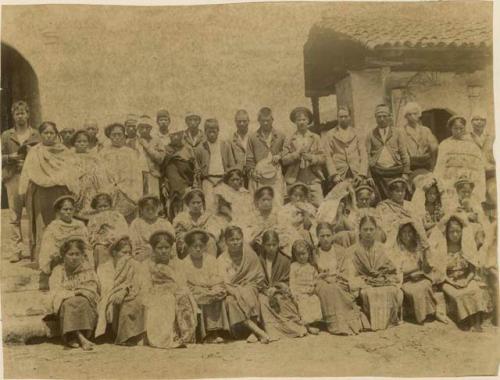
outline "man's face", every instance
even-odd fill
[[[25,107],[17,107],[14,112],[13,114],[13,118],[16,126],[20,126],[23,127],[27,125],[29,117],[29,113]]]
[[[162,116],[157,119],[157,123],[161,131],[165,131],[167,130],[169,126],[171,121],[169,116]]]
[[[350,125],[351,121],[351,118],[349,114],[346,110],[341,109],[341,110],[338,111],[338,117],[337,115],[339,126],[342,128],[346,128]]]
[[[92,137],[96,137],[98,132],[98,128],[96,124],[89,124],[87,125],[86,125],[85,129],[90,136]]]
[[[301,113],[297,114],[297,115],[295,119],[295,123],[297,127],[298,132],[303,133],[305,133],[308,129],[309,122],[309,118],[305,115]]]
[[[465,125],[459,120],[455,120],[452,126],[451,127],[451,132],[453,137],[456,138],[461,138],[465,133]]]
[[[419,110],[412,110],[405,115],[410,125],[414,125],[418,123],[420,118],[420,113],[417,111]]]
[[[128,122],[125,124],[126,130],[126,134],[127,138],[132,138],[136,137],[137,133],[137,125],[133,122]]]
[[[383,110],[384,111],[378,111],[375,115],[376,122],[378,127],[381,128],[385,128],[389,126],[390,122],[390,115],[387,111]]]
[[[205,132],[207,139],[210,143],[215,143],[218,137],[219,132],[219,128],[217,125],[211,124],[212,125],[207,125]]]
[[[150,138],[151,136],[151,134],[152,126],[143,124],[139,126],[138,127],[138,132],[140,137],[143,138]]]
[[[467,199],[470,198],[472,193],[473,189],[472,185],[468,183],[465,183],[458,186],[457,185],[457,189],[456,189],[459,200]]]
[[[486,124],[486,120],[481,118],[475,118],[473,119],[472,120],[472,124],[473,130],[475,134],[480,135],[482,134],[485,128]]]
[[[113,146],[120,147],[124,145],[125,143],[125,136],[122,130],[123,129],[119,127],[115,127],[110,133],[109,137]]]
[[[245,135],[248,131],[249,122],[249,118],[248,115],[242,114],[238,114],[235,119],[235,123],[238,131],[238,133]]]
[[[268,115],[268,116],[263,115],[259,117],[259,120],[258,120],[261,127],[267,129],[271,128],[273,124],[273,119],[272,115]]]
[[[170,135],[171,143],[173,145],[179,145],[182,143],[183,133],[184,132],[180,131],[175,133],[174,133]]]
[[[186,119],[186,123],[189,129],[194,129],[198,128],[201,122],[201,119],[197,116],[191,116]]]
[[[66,145],[69,144],[72,137],[75,131],[74,129],[65,129],[60,132],[60,134],[64,144]]]

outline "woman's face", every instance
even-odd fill
[[[416,237],[415,232],[411,225],[405,225],[400,229],[399,236],[404,246],[409,247],[413,245],[416,239]]]
[[[323,228],[319,230],[318,234],[318,238],[320,247],[324,250],[329,250],[331,247],[333,243],[333,234],[331,230],[327,228]]]
[[[447,235],[449,242],[454,243],[459,243],[461,242],[462,234],[462,226],[456,221],[453,220],[449,222],[448,228]]]
[[[203,255],[203,254],[206,249],[206,243],[204,243],[203,238],[199,235],[194,235],[192,244],[188,247],[190,256],[196,259],[200,259]]]
[[[122,128],[118,127],[114,127],[111,131],[109,137],[113,146],[118,147],[125,145],[126,138]]]
[[[370,221],[365,221],[365,223],[364,224],[360,226],[360,239],[364,241],[369,243],[373,243],[375,239],[376,226]]]
[[[269,193],[265,192],[257,201],[256,203],[257,209],[261,212],[265,212],[270,211],[272,210],[273,202],[273,198]]]
[[[358,208],[366,208],[370,207],[370,206],[372,195],[370,191],[366,189],[364,189],[359,191],[356,195]]]
[[[189,211],[191,214],[198,215],[202,213],[204,208],[203,206],[203,202],[202,198],[198,195],[194,195],[192,199],[189,201],[188,205]]]
[[[397,203],[403,203],[406,192],[406,189],[403,183],[397,183],[395,184],[394,184],[391,190],[391,200],[392,200]]]
[[[296,187],[292,192],[290,195],[290,200],[292,203],[301,202],[305,202],[306,200],[306,193],[302,187]]]
[[[146,202],[142,208],[141,210],[141,214],[144,219],[149,220],[154,220],[158,217],[157,209],[156,205],[151,202]]]
[[[228,185],[235,190],[240,190],[243,185],[243,180],[239,173],[237,172],[233,172],[228,179]]]
[[[427,202],[431,203],[432,204],[436,203],[439,199],[439,192],[436,186],[434,185],[427,190],[427,191],[425,195]]]
[[[76,153],[86,153],[88,149],[89,145],[89,141],[86,135],[82,134],[78,134],[78,135],[75,141],[74,145]]]
[[[301,243],[296,245],[294,255],[295,253],[295,258],[298,263],[303,264],[307,263],[309,259],[309,253],[305,243]]]
[[[309,120],[307,116],[302,113],[298,113],[296,116],[295,121],[295,123],[297,127],[298,132],[303,133],[306,131],[309,124]]]
[[[53,145],[56,143],[57,139],[57,134],[55,130],[52,126],[47,126],[45,130],[41,133],[41,138],[43,145],[47,145],[48,146]]]
[[[234,231],[231,236],[227,239],[226,238],[226,242],[229,252],[233,252],[235,253],[241,251],[241,250],[243,246],[243,238],[242,234],[237,231]]]
[[[107,211],[107,210],[111,209],[111,205],[108,200],[108,199],[104,197],[100,197],[96,202],[96,210],[99,212]]]
[[[170,260],[170,257],[172,246],[166,239],[162,239],[156,246],[153,251],[154,253],[154,259],[157,263],[168,264]]]
[[[465,126],[461,120],[459,119],[458,119],[454,121],[451,127],[451,131],[453,139],[454,138],[461,138],[465,133]]]
[[[74,270],[75,269],[81,264],[83,257],[83,251],[82,253],[76,243],[72,243],[69,249],[65,254],[63,259],[65,267],[70,270]]]
[[[272,239],[268,241],[264,243],[263,242],[263,247],[265,255],[269,257],[274,257],[278,251],[279,245],[278,241],[274,239]]]
[[[59,211],[58,212],[59,218],[63,221],[67,223],[71,222],[75,211],[73,203],[69,200],[64,200]]]

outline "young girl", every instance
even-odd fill
[[[120,212],[112,209],[112,198],[110,194],[106,193],[98,193],[92,198],[91,207],[94,211],[89,217],[89,221],[87,226],[89,234],[89,241],[93,251],[96,268],[110,258],[109,252],[109,248],[111,244],[112,237],[123,234],[128,234],[128,226],[126,220]]]
[[[60,247],[64,240],[69,236],[80,236],[88,245],[88,232],[83,222],[74,219],[75,205],[76,201],[70,194],[57,198],[53,205],[54,210],[56,214],[56,219],[47,226],[42,237],[39,260],[39,266],[42,273],[40,278],[41,284],[41,289],[45,290],[47,285],[46,281],[52,270],[56,265],[62,262],[60,254]],[[93,255],[90,249],[86,247],[86,256],[91,265],[94,265]]]
[[[86,351],[92,350],[94,345],[90,340],[97,322],[97,313],[96,308],[99,297],[99,284],[96,273],[85,258],[85,241],[78,237],[68,237],[61,246],[60,253],[63,263],[54,268],[50,277],[49,284],[54,314],[58,315],[61,334],[64,343],[71,348],[81,348]]]
[[[158,230],[167,230],[174,234],[174,229],[169,221],[158,216],[160,205],[160,199],[156,196],[148,195],[141,198],[138,203],[139,211],[139,216],[130,224],[130,236],[133,248],[133,255],[135,259],[141,262],[148,258],[151,253],[151,247],[149,244],[149,240],[152,233]]]
[[[293,261],[290,268],[290,290],[298,306],[300,315],[307,328],[308,332],[315,335],[319,334],[319,329],[311,325],[317,322],[321,321],[322,317],[320,301],[316,293],[316,283],[318,279],[318,272],[313,263],[313,253],[311,245],[306,240],[296,240],[292,246],[292,253]]]
[[[152,249],[151,256],[146,262],[148,270],[144,291],[145,297],[144,301],[145,309],[145,324],[147,341],[150,346],[161,348],[172,348],[185,347],[185,343],[194,343],[195,337],[197,304],[191,296],[187,287],[186,279],[181,271],[176,270],[171,252],[175,250],[175,238],[173,232],[166,230],[158,230],[151,235],[149,241]]]

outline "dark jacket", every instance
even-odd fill
[[[9,159],[9,155],[18,153],[25,156],[26,156],[28,148],[41,142],[39,132],[30,127],[31,134],[25,142],[21,144],[18,140],[14,127],[5,131],[1,135],[2,159],[2,180],[5,182],[16,175],[20,174],[22,169],[22,165],[19,165],[17,160]]]

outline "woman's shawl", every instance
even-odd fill
[[[395,265],[385,253],[386,247],[380,243],[375,242],[370,250],[367,250],[360,242],[349,249],[357,274],[363,279],[366,285],[373,286],[385,286],[396,285],[399,283],[398,272]]]
[[[78,195],[80,192],[80,186],[77,171],[74,170],[75,162],[74,154],[63,145],[58,143],[52,146],[46,146],[40,143],[29,150],[21,174],[19,184],[19,194],[26,194],[28,187],[30,181],[41,187],[66,186],[73,194]]]
[[[97,275],[92,267],[88,262],[84,261],[72,272],[68,273],[63,264],[57,266],[53,271],[49,280],[49,286],[52,302],[53,313],[57,314],[62,303],[66,299],[76,295],[85,297],[93,307],[96,307],[99,300],[100,287]]]
[[[338,282],[336,283],[353,288],[359,287],[356,281],[355,272],[356,272],[352,260],[345,251],[344,247],[333,245],[329,252],[322,251],[318,246],[314,259],[320,273],[324,273],[327,272],[327,275],[323,277],[325,282],[332,283]]]
[[[85,254],[88,261],[93,267],[94,263],[93,253],[89,244],[89,238],[87,228],[83,222],[73,219],[70,224],[57,219],[56,219],[48,225],[43,234],[40,247],[39,264],[40,269],[45,273],[49,274],[51,271],[51,267],[54,263],[54,260],[60,259],[60,248],[65,239],[69,236],[74,236],[81,237],[86,244]]]
[[[463,227],[462,234],[462,252],[465,259],[476,268],[481,265],[481,257],[478,251],[474,237],[474,231],[470,224],[458,214],[453,213],[444,216],[439,223],[436,228],[433,229],[429,238],[431,254],[428,259],[429,265],[437,270],[444,277],[446,273],[448,258],[448,246],[446,236],[446,225],[452,216],[453,217],[458,218],[462,223]]]
[[[113,305],[111,301],[111,297],[124,289],[127,293],[124,299],[124,302],[130,301],[136,298],[141,290],[139,274],[137,272],[137,266],[132,258],[128,256],[123,256],[115,264],[113,258],[98,267],[97,273],[101,284],[101,291],[102,297],[98,307],[98,322],[95,336],[97,337],[105,333],[106,325],[109,321],[109,316],[112,316],[113,309]]]
[[[262,253],[259,257],[264,275],[265,277],[263,282],[264,288],[272,287],[277,286],[284,285],[288,288],[290,271],[291,259],[282,252],[278,251],[272,265],[271,276],[269,277],[266,270],[266,260]]]
[[[98,153],[99,159],[103,166],[107,179],[113,188],[115,192],[120,192],[127,196],[132,202],[136,203],[143,194],[143,171],[146,171],[137,151],[127,146],[120,147],[106,146]]]
[[[122,214],[114,210],[107,210],[90,216],[87,227],[89,234],[89,240],[92,247],[99,245],[109,246],[115,236],[128,235],[128,225]]]
[[[380,221],[378,224],[384,231],[389,242],[393,242],[395,239],[397,234],[399,223],[402,220],[411,219],[416,229],[420,232],[425,231],[424,229],[422,220],[418,218],[418,216],[413,213],[410,202],[406,201],[401,205],[389,199],[387,199],[377,204],[376,211]]]

